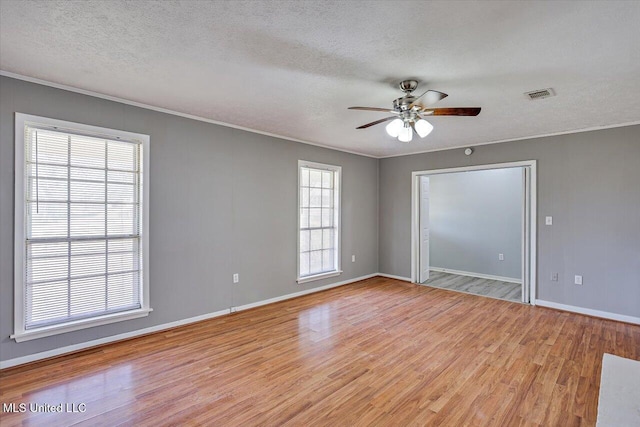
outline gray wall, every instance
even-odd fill
[[[429,250],[431,267],[442,268],[517,279],[521,279],[523,180],[523,168],[512,168],[481,171],[475,171],[433,175],[429,177],[430,185],[429,218],[430,233]],[[497,256],[504,253],[504,260],[500,261]]]
[[[0,76],[0,361],[183,319],[376,272],[410,277],[410,178],[413,171],[534,159],[538,160],[538,298],[559,303],[640,317],[640,126],[634,126],[476,147],[474,154],[467,158],[460,149],[377,160],[209,124]],[[21,343],[8,339],[13,330],[13,238],[14,112],[20,112],[151,135],[150,278],[152,312],[148,317]],[[341,165],[343,169],[342,256],[342,276],[299,286],[296,282],[296,188],[298,159]],[[575,273],[584,275],[584,286],[572,285]],[[554,226],[543,226],[545,215],[554,215]],[[237,271],[240,275],[240,284],[233,286],[230,278]],[[560,273],[560,282],[549,281],[553,271]],[[351,254],[357,255],[357,263],[351,263]]]
[[[526,160],[538,160],[537,220],[538,224],[538,299],[636,317],[640,316],[640,125],[480,146],[469,157],[461,149],[382,159],[380,163],[380,205],[379,256],[380,272],[410,278],[410,262],[411,234],[410,213],[411,171],[424,170]],[[583,275],[584,282],[582,286],[572,284],[574,275]],[[553,226],[545,226],[543,218],[548,215],[553,216]],[[550,281],[551,272],[559,272],[559,282]]]
[[[0,76],[0,361],[179,320],[361,276],[377,272],[378,240],[378,160],[256,134],[188,119],[8,78]],[[151,138],[150,162],[150,301],[154,311],[147,317],[16,344],[9,336],[13,331],[13,280],[14,112],[20,112],[87,124],[148,134]],[[301,285],[296,284],[296,249],[297,163],[300,159],[342,166],[342,276]],[[232,273],[240,273],[240,284],[232,285]],[[356,254],[356,263],[351,262],[351,254]]]

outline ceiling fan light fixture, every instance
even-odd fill
[[[391,113],[395,115],[383,118],[358,127],[355,129],[365,129],[375,125],[389,122],[385,128],[387,133],[392,137],[406,143],[412,141],[414,131],[420,138],[424,138],[432,132],[434,126],[422,118],[423,115],[436,116],[476,116],[481,112],[481,107],[457,107],[435,108],[429,106],[448,96],[444,93],[432,90],[427,90],[418,96],[412,95],[418,84],[417,80],[405,80],[400,83],[400,89],[404,92],[404,96],[393,100],[393,108],[365,107],[358,106],[348,107],[348,109]]]
[[[420,138],[424,138],[428,135],[430,134],[433,129],[433,125],[427,121],[423,119],[419,119],[415,124],[415,129]]]
[[[401,142],[409,142],[412,140],[413,136],[413,131],[411,127],[407,124],[407,126],[403,127],[400,132],[398,136],[398,140]]]
[[[397,138],[402,130],[404,125],[403,121],[400,119],[395,119],[389,123],[386,127],[386,130],[389,135],[395,138]]]

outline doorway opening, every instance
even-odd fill
[[[535,272],[536,200],[536,161],[517,162],[412,172],[412,282],[420,284],[531,304],[535,304],[536,288]]]

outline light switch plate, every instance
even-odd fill
[[[580,275],[575,275],[574,283],[577,285],[582,285],[583,283],[583,277]]]
[[[240,274],[237,273],[233,274],[233,283],[239,283],[239,275]]]
[[[546,216],[545,219],[545,225],[552,225],[552,216]]]
[[[500,253],[498,256],[498,259],[501,261],[505,260],[504,259],[504,254]]]

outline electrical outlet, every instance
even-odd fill
[[[230,307],[230,313],[234,313],[237,312],[237,307],[233,306],[234,307]]]
[[[582,285],[583,283],[583,277],[580,275],[575,275],[574,282],[577,285]]]
[[[557,281],[559,280],[559,276],[557,272],[552,272],[551,275],[551,281]]]
[[[354,255],[352,255],[352,263],[356,261],[356,256]]]
[[[237,273],[233,274],[233,283],[236,284],[234,283],[239,283],[239,275],[240,274]]]
[[[545,221],[545,225],[552,225],[553,223],[552,216],[546,216]]]
[[[498,256],[498,258],[500,261],[504,261],[504,254],[502,253],[501,252]]]

